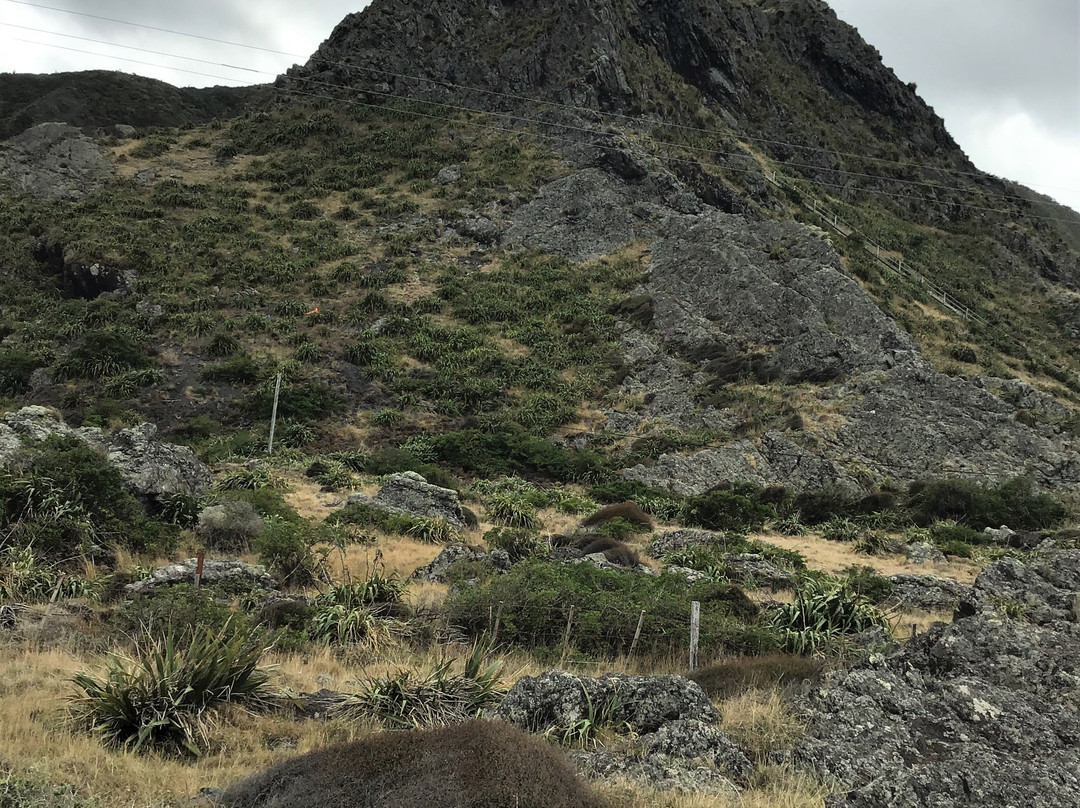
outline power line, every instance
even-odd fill
[[[273,54],[298,58],[295,54],[259,46],[219,39],[197,34],[143,24],[99,15],[35,3],[24,0],[4,0],[7,2],[19,5],[57,12],[149,30],[198,39],[210,42],[260,51]]]
[[[427,83],[560,109],[583,112],[590,115],[623,120],[639,124],[645,122],[679,130],[714,136],[726,136],[720,131],[670,122],[645,119],[620,113],[600,111],[586,107],[541,99],[533,97],[458,84],[448,81],[416,76],[333,60],[321,59],[327,65],[343,67],[350,70],[362,70],[379,75]],[[300,59],[308,59],[306,55],[293,53],[133,22],[20,0],[5,0],[10,3],[80,16],[186,37]],[[777,140],[752,137],[732,132],[731,136],[748,141],[788,147],[808,151],[865,160],[908,168],[920,168],[963,176],[986,178],[987,174],[876,157]],[[824,170],[887,181],[944,189],[951,188],[961,193],[986,195],[1029,202],[1026,197],[981,191],[975,191],[923,182],[830,168]],[[708,152],[708,149],[680,144],[669,144],[677,147]],[[811,164],[784,162],[789,165],[810,168],[820,168]],[[1077,190],[1056,186],[1033,186],[1072,191]],[[727,153],[733,156],[750,156],[740,153]]]

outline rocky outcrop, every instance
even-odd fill
[[[648,555],[658,560],[673,552],[698,547],[707,547],[722,543],[724,539],[723,534],[701,529],[686,528],[655,535],[647,549]]]
[[[264,567],[237,561],[205,560],[200,584],[232,594],[254,590],[276,591],[278,587],[277,583]],[[150,594],[160,587],[178,584],[194,584],[198,560],[194,558],[155,569],[149,578],[125,586],[125,594],[130,597]]]
[[[896,603],[903,608],[919,609],[930,612],[937,611],[950,611],[956,608],[961,599],[970,591],[970,587],[953,580],[932,575],[914,574],[896,574],[887,577],[893,585],[893,591],[889,600]]]
[[[415,570],[410,577],[416,579],[442,583],[446,583],[448,570],[457,562],[474,562],[484,564],[498,571],[508,570],[513,563],[505,550],[493,550],[490,554],[480,547],[466,545],[462,543],[454,543],[445,546],[433,560]]]
[[[1004,806],[1058,808],[1075,805],[1080,789],[1080,718],[1077,713],[1080,676],[1080,635],[1071,606],[1080,587],[1080,551],[1056,551],[1023,564],[1011,558],[992,564],[980,575],[952,624],[938,624],[892,656],[831,674],[801,705],[809,725],[806,738],[795,747],[795,760],[837,778],[845,787],[828,800],[830,808],[874,808],[883,805],[911,808],[940,805],[974,808]]]
[[[537,677],[523,677],[508,693],[493,715],[532,732],[570,732],[586,718],[635,737],[624,751],[593,750],[576,752],[572,757],[589,779],[624,778],[653,788],[698,791],[732,797],[739,793],[733,782],[748,773],[751,765],[742,750],[716,726],[721,716],[697,684],[679,676],[630,676],[612,673],[599,678],[584,677],[561,671],[549,671]]]
[[[54,435],[74,437],[103,452],[109,463],[115,467],[132,493],[149,502],[160,502],[176,495],[197,496],[209,488],[212,481],[211,471],[188,448],[156,441],[157,428],[149,423],[110,434],[95,428],[73,429],[64,422],[58,412],[47,407],[29,406],[4,415],[0,420],[0,468],[12,460],[22,443],[39,443]]]
[[[635,733],[645,734],[655,732],[672,721],[690,719],[715,723],[721,716],[697,683],[679,676],[631,676],[623,674],[610,674],[597,678],[580,676],[562,671],[549,671],[536,677],[521,677],[494,712],[495,716],[533,732],[542,732],[552,728],[568,727],[586,717],[602,715],[608,723]]]
[[[371,500],[361,495],[354,495],[349,499],[349,503],[360,502],[368,503],[384,511],[424,518],[443,518],[456,528],[461,529],[466,527],[465,517],[457,492],[428,483],[422,476],[414,472],[404,472],[387,476],[378,492]]]
[[[33,127],[8,141],[6,150],[0,153],[0,177],[8,181],[19,191],[38,199],[78,199],[102,187],[113,174],[113,168],[92,140],[84,136],[80,130],[63,123],[44,123]]]

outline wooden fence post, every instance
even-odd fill
[[[562,647],[562,653],[560,659],[559,667],[563,668],[569,648],[569,642],[572,623],[575,612],[575,607],[572,603],[569,609],[567,621],[563,636]]]
[[[691,673],[697,668],[697,660],[699,639],[700,621],[700,602],[694,600],[691,605],[690,648],[689,670]]]
[[[205,553],[201,550],[197,555],[197,560],[194,582],[194,586],[196,589],[200,587],[203,574],[205,557]]]
[[[624,670],[628,670],[630,662],[641,634],[646,613],[645,610],[641,610],[632,642],[626,657],[624,666]]]
[[[501,617],[503,610],[503,602],[500,600],[496,613],[494,626],[492,634],[491,645],[493,649],[497,641],[501,621]]]

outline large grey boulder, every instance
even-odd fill
[[[221,589],[231,592],[257,590],[275,591],[278,587],[277,583],[263,566],[237,561],[205,560],[201,581],[203,585]],[[194,583],[197,567],[197,559],[192,558],[175,564],[168,565],[155,569],[149,578],[125,586],[125,594],[130,597],[149,594],[162,586]]]
[[[836,778],[845,787],[827,801],[830,808],[851,808],[953,806],[960,808],[1063,808],[1077,805],[1080,782],[1080,629],[1067,606],[1080,588],[1080,551],[1054,552],[1025,565],[1008,558],[991,565],[980,576],[952,624],[939,623],[892,656],[833,673],[801,703],[801,712],[808,725],[807,735],[794,749],[794,761]]]
[[[78,199],[102,187],[113,174],[113,169],[93,140],[84,136],[79,129],[63,123],[42,123],[7,141],[7,149],[0,153],[0,177],[10,182],[18,190],[38,199]]]
[[[68,426],[56,410],[40,406],[28,406],[0,417],[0,469],[13,459],[21,445],[43,442],[52,436],[73,437],[104,453],[108,462],[117,469],[129,490],[142,499],[159,503],[175,495],[197,496],[209,488],[213,478],[210,471],[189,448],[156,441],[157,428],[149,422],[111,435],[95,428],[74,429]]]
[[[175,495],[197,496],[211,486],[212,480],[211,472],[194,454],[189,448],[156,441],[157,429],[153,424],[145,423],[139,426],[121,431],[105,438],[106,458],[119,472],[128,488],[137,496],[147,500],[161,501]]]
[[[985,568],[959,606],[957,614],[961,616],[980,614],[1011,614],[1038,625],[1063,624],[1069,626],[1077,621],[1080,607],[1080,550],[1060,550],[1044,552],[1025,562],[1012,558],[1005,558]]]
[[[932,575],[914,574],[896,574],[887,577],[894,587],[890,600],[905,608],[921,609],[927,611],[953,610],[971,588],[954,580]]]
[[[483,563],[499,571],[506,571],[512,564],[508,554],[503,550],[494,550],[489,554],[480,547],[470,546],[460,542],[446,545],[433,560],[417,568],[410,576],[415,579],[442,583],[446,583],[448,570],[455,564],[462,561]]]
[[[428,483],[424,477],[414,472],[403,472],[387,476],[380,490],[370,501],[372,505],[385,511],[425,518],[443,518],[456,528],[463,529],[467,525],[457,492]],[[349,502],[365,500],[361,497],[351,498]]]
[[[700,547],[708,547],[720,544],[724,541],[724,534],[701,529],[686,528],[655,535],[645,551],[653,558],[660,559],[673,552]]]

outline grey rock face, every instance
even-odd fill
[[[188,448],[155,441],[156,427],[148,423],[110,435],[93,428],[71,429],[55,410],[39,406],[29,406],[0,417],[0,469],[6,463],[4,446],[8,446],[7,459],[11,458],[12,434],[27,442],[41,442],[54,435],[75,437],[104,452],[109,463],[117,469],[127,486],[136,496],[155,501],[176,495],[197,496],[208,488],[212,480],[211,472]]]
[[[914,563],[941,563],[946,560],[944,555],[939,549],[929,542],[914,542],[909,544],[900,546],[900,550],[908,560]]]
[[[590,714],[590,709],[604,711],[610,722],[638,733],[654,732],[670,722],[681,719],[691,719],[714,723],[720,719],[719,713],[696,683],[679,676],[631,676],[623,674],[608,674],[599,678],[584,677],[561,671],[548,671],[536,677],[524,677],[517,682],[494,712],[496,716],[525,729],[536,732],[555,727],[567,727]]]
[[[129,489],[139,497],[159,501],[174,495],[197,496],[208,488],[213,480],[210,471],[189,448],[156,441],[157,428],[151,424],[145,423],[140,426],[118,432],[105,440],[108,461],[117,468]]]
[[[0,159],[0,176],[9,181],[20,191],[38,199],[78,199],[100,188],[113,173],[113,169],[92,140],[84,136],[79,129],[62,123],[44,123],[33,127],[8,141],[8,148]]]
[[[455,543],[445,546],[433,560],[415,570],[411,577],[415,579],[444,583],[447,581],[447,572],[452,565],[460,561],[485,563],[498,570],[507,570],[511,565],[509,557],[504,551],[494,551],[490,555],[481,548],[466,545],[462,543]]]
[[[202,583],[207,586],[224,588],[230,591],[257,589],[272,591],[277,590],[277,583],[264,567],[237,561],[224,561],[206,560],[204,564]],[[193,584],[197,567],[197,559],[188,559],[182,562],[155,569],[150,578],[125,586],[125,593],[130,597],[150,593],[160,586],[179,584]]]
[[[898,602],[903,607],[934,611],[954,609],[963,597],[969,592],[971,588],[953,580],[931,575],[909,574],[898,574],[887,577],[893,584],[894,588],[891,600]]]
[[[794,586],[795,580],[792,573],[767,560],[759,554],[724,554],[723,561],[725,574],[732,581],[747,586],[777,590],[789,589]]]
[[[498,242],[502,234],[502,228],[488,217],[470,217],[461,222],[457,229],[463,235],[481,244],[488,245]]]
[[[951,625],[938,624],[891,657],[829,674],[822,686],[810,693],[801,707],[809,725],[807,737],[795,747],[795,760],[837,777],[848,788],[830,799],[829,806],[848,808],[955,806],[962,808],[1001,806],[1053,808],[1075,805],[1080,791],[1080,729],[1080,630],[1067,606],[1080,588],[1080,551],[1056,551],[1023,566],[1011,558],[992,564],[983,572]],[[998,598],[1023,596],[1021,600],[1020,620],[1003,616]]]
[[[454,164],[442,168],[433,179],[433,182],[440,185],[452,184],[458,182],[462,177],[462,169],[460,165]]]
[[[658,790],[677,790],[737,799],[740,791],[730,779],[715,768],[681,758],[672,758],[658,753],[642,757],[619,755],[607,750],[601,750],[571,752],[571,758],[585,777],[591,780],[603,780],[622,779]]]
[[[734,356],[764,349],[780,377],[793,381],[824,381],[888,367],[914,355],[915,345],[840,268],[838,256],[829,244],[795,224],[754,221],[713,211],[699,216],[672,216],[666,221],[663,236],[654,241],[651,271],[646,288],[653,295],[656,325],[662,341],[687,346],[717,345]]]
[[[533,732],[569,727],[596,709],[607,723],[621,731],[638,734],[625,752],[616,753],[606,750],[578,751],[571,755],[584,775],[591,779],[623,778],[659,790],[679,789],[735,797],[739,792],[732,779],[741,779],[751,768],[743,751],[715,725],[721,716],[697,684],[678,676],[637,677],[611,673],[599,678],[581,677],[561,671],[549,671],[537,677],[524,677],[509,692],[494,715]]]
[[[957,614],[962,616],[1009,613],[1022,615],[1024,620],[1038,625],[1071,624],[1076,620],[1077,598],[1080,593],[1080,551],[1074,550],[1048,551],[1024,563],[1012,558],[1005,558],[985,568],[959,606]]]
[[[430,484],[420,475],[414,472],[405,472],[397,474],[390,475],[371,502],[377,507],[392,512],[427,518],[444,518],[458,529],[466,527],[458,495],[455,491]]]

